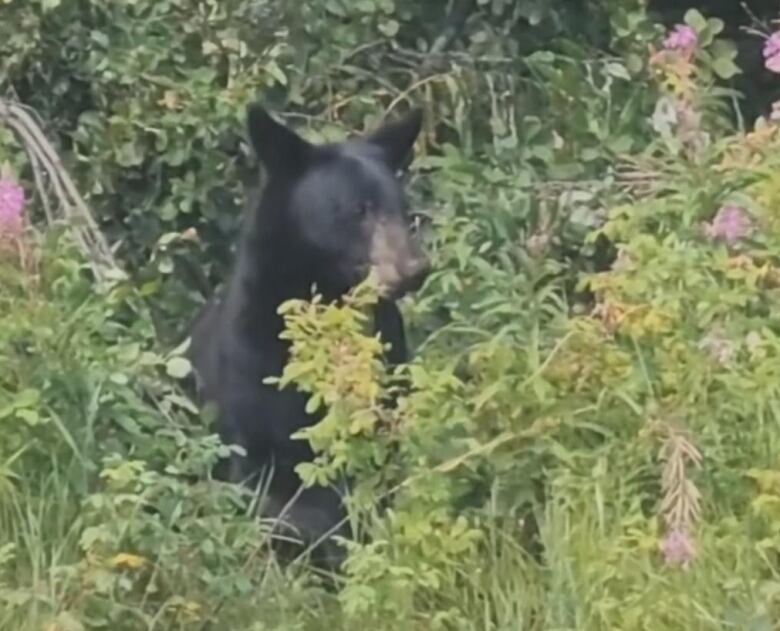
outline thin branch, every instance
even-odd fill
[[[62,218],[66,219],[72,234],[76,242],[88,258],[96,278],[100,281],[106,279],[106,270],[121,270],[108,243],[84,200],[81,196],[57,153],[28,109],[22,105],[8,99],[0,98],[0,123],[8,127],[17,137],[28,157],[33,173],[36,189],[42,203],[47,222],[51,225],[58,219],[54,202]]]

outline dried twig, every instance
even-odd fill
[[[660,509],[661,514],[669,530],[689,531],[701,515],[701,494],[689,476],[689,468],[700,468],[703,460],[701,453],[693,443],[687,432],[666,422],[656,422],[653,429],[665,437],[659,455],[664,464],[661,481],[663,497]]]

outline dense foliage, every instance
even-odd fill
[[[626,150],[637,140],[634,111],[641,96],[620,63],[596,52],[595,45],[608,45],[610,31],[624,48],[639,47],[640,8],[624,2],[451,2],[443,4],[381,0],[284,3],[269,0],[90,2],[4,2],[0,38],[0,76],[5,75],[20,99],[38,112],[62,142],[107,233],[136,266],[144,262],[160,233],[196,226],[203,240],[203,251],[177,259],[189,287],[201,288],[223,277],[229,244],[239,225],[242,179],[251,183],[253,168],[242,136],[243,108],[256,94],[316,136],[338,135],[374,123],[379,115],[408,101],[427,105],[430,143],[449,142],[466,155],[497,157],[524,171],[525,186],[533,173],[558,179],[600,172],[609,152]],[[555,133],[567,142],[553,152],[551,141]],[[216,264],[216,273],[200,278]],[[572,103],[587,105],[573,112]]]
[[[773,308],[780,286],[779,129],[769,116],[749,132],[732,129],[732,95],[721,83],[737,74],[734,46],[720,37],[726,24],[694,12],[667,37],[646,19],[640,2],[331,0],[296,4],[261,0],[150,1],[0,0],[0,82],[39,113],[131,275],[99,285],[61,225],[40,234],[27,225],[41,211],[20,140],[0,128],[0,422],[0,628],[7,629],[399,629],[771,629],[780,617],[779,532],[780,323]],[[324,421],[304,433],[322,455],[299,473],[316,484],[347,468],[360,481],[350,502],[355,522],[371,536],[350,546],[349,560],[334,590],[301,561],[280,568],[268,551],[269,525],[252,517],[258,498],[210,480],[206,474],[221,447],[178,384],[190,369],[174,339],[199,297],[224,275],[246,185],[256,183],[241,128],[244,105],[259,94],[317,139],[372,125],[380,114],[416,102],[426,106],[426,134],[410,183],[435,262],[435,273],[407,306],[417,357],[391,375],[376,361],[382,345],[364,334],[363,306],[375,298],[369,282],[341,306],[299,301],[285,307],[293,355],[283,378],[312,393],[311,405],[329,405]],[[761,63],[780,72],[780,34],[767,40]],[[389,409],[384,395],[402,380],[413,387]],[[377,512],[378,499],[391,499],[387,512]]]

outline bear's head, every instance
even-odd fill
[[[396,173],[410,161],[415,140],[421,130],[422,114],[417,110],[366,135],[352,138],[340,143],[314,145],[275,120],[259,105],[251,105],[248,110],[249,138],[268,175],[264,202],[266,216],[261,221],[272,221],[276,229],[277,247],[284,249],[288,260],[323,291],[342,294],[363,280],[373,268],[383,295],[392,299],[419,288],[430,270],[430,263],[412,232],[404,192]]]

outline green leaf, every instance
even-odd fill
[[[114,372],[108,377],[111,382],[121,386],[127,385],[129,381],[128,377],[124,373],[118,372]]]
[[[319,393],[314,393],[308,400],[305,407],[306,414],[312,414],[316,412],[320,408],[322,404],[322,399]]]
[[[4,407],[0,409],[0,419],[10,416],[15,413],[18,413],[19,409],[32,408],[37,406],[40,399],[40,392],[37,390],[28,388],[23,390],[17,394],[15,400]]]
[[[168,245],[181,238],[181,233],[176,231],[171,231],[173,232],[168,232],[159,237],[156,244],[160,247],[164,247]]]
[[[713,36],[718,34],[722,32],[725,26],[723,20],[716,18],[709,18],[707,21],[707,27],[709,31]]]
[[[90,39],[96,43],[100,46],[104,48],[108,48],[109,44],[108,36],[104,33],[98,30],[94,30],[90,32]],[[58,3],[61,0],[57,0]]]
[[[188,411],[193,414],[199,414],[199,408],[191,401],[187,398],[174,394],[170,394],[166,396],[166,400]]]
[[[173,357],[166,362],[166,371],[169,376],[176,379],[181,379],[187,376],[191,372],[192,368],[190,361],[183,357]]]
[[[724,57],[732,60],[736,58],[738,52],[735,43],[729,40],[719,39],[714,42],[710,48],[713,58],[717,58]]]
[[[275,61],[271,60],[264,67],[265,71],[275,79],[280,85],[285,86],[287,85],[288,81],[287,77]]]
[[[120,146],[115,152],[115,159],[120,166],[127,167],[137,166],[143,161],[143,157],[136,144],[131,141]]]
[[[21,391],[16,398],[14,404],[19,407],[30,407],[37,406],[40,400],[40,391],[36,389],[28,388]]]
[[[701,13],[697,10],[692,8],[687,11],[684,16],[684,22],[694,28],[699,33],[704,31],[708,27],[707,21]]]
[[[732,60],[725,57],[719,57],[713,61],[712,66],[714,72],[722,79],[728,79],[742,72],[740,69]]]
[[[629,53],[626,58],[626,67],[631,73],[635,74],[641,71],[644,66],[645,61],[641,56],[634,53]]]
[[[170,257],[166,256],[159,260],[157,268],[160,273],[166,275],[172,273],[174,269],[174,265],[173,261]]]
[[[32,409],[21,409],[16,412],[17,417],[21,419],[30,425],[37,425],[41,420],[37,411]]]
[[[378,28],[385,36],[390,37],[394,37],[399,32],[400,28],[400,24],[395,20],[389,20],[379,24]]]
[[[605,65],[605,71],[611,76],[629,81],[631,80],[630,74],[627,68],[622,64],[614,62],[610,62]]]

